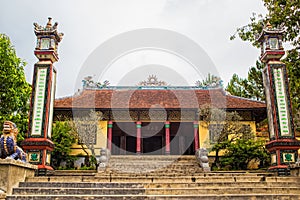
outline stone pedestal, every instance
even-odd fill
[[[300,176],[300,163],[298,162],[294,164],[291,164],[290,167],[290,172],[291,176]]]
[[[28,163],[24,163],[24,162],[11,159],[0,159],[0,191],[4,191],[9,196],[12,192],[12,188],[18,186],[18,182],[25,181],[25,178],[29,177],[33,177],[35,173],[35,170],[37,170],[37,166]]]

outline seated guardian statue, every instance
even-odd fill
[[[207,149],[205,148],[201,148],[197,150],[195,154],[197,160],[200,166],[203,170],[203,171],[207,172],[211,171],[209,164],[208,153]]]
[[[3,125],[3,129],[2,133],[3,133],[0,139],[0,158],[3,159],[13,159],[17,160],[19,159],[24,162],[27,162],[26,155],[21,148],[17,146],[17,139],[18,129],[16,126],[16,124],[10,121],[5,121]]]

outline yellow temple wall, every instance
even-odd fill
[[[107,146],[107,123],[109,122],[105,121],[100,121],[99,124],[100,128],[99,129],[99,133],[96,135],[98,136],[97,139],[97,143],[99,150],[99,156],[100,154],[100,148],[106,148]]]
[[[100,155],[100,149],[102,148],[106,148],[107,146],[107,121],[99,121],[97,133],[96,145],[95,143],[94,147],[96,156]],[[77,156],[80,155],[86,155],[85,151],[83,150],[81,145],[77,143],[76,143],[71,146],[72,150],[70,154],[71,155]],[[86,145],[82,145],[89,154],[90,155],[92,154],[91,150],[88,149]]]

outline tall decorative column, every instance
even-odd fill
[[[107,138],[108,138],[107,143],[107,147],[111,152],[112,148],[112,134],[113,122],[112,121],[108,121],[108,134]]]
[[[283,28],[273,28],[269,22],[264,28],[258,39],[261,44],[261,55],[260,59],[265,65],[263,72],[263,78],[265,90],[268,115],[269,129],[269,136],[270,140],[266,145],[266,147],[271,154],[271,166],[269,170],[278,172],[278,174],[285,174],[287,171],[288,165],[295,162],[298,156],[298,150],[300,146],[300,142],[295,137],[290,97],[289,92],[288,78],[285,64],[279,60],[285,53],[282,44],[282,38],[285,31]]]
[[[137,121],[136,124],[137,131],[136,134],[136,152],[137,154],[141,154],[141,132],[142,124],[141,126],[142,122],[141,121]]]
[[[165,153],[166,155],[170,155],[170,123],[171,122],[167,121],[165,123]]]
[[[51,155],[54,145],[51,139],[53,112],[53,106],[55,97],[56,79],[56,70],[53,65],[53,63],[58,61],[58,57],[57,48],[60,41],[62,40],[63,34],[57,32],[57,22],[52,27],[51,18],[49,18],[48,24],[44,27],[34,23],[34,31],[37,38],[37,44],[34,53],[39,60],[35,65],[32,86],[32,91],[29,118],[29,128],[26,138],[22,144],[23,149],[25,150],[29,157],[29,162],[38,166],[38,174],[46,174],[48,170],[53,170],[50,165]]]
[[[193,125],[194,127],[194,147],[195,151],[199,149],[199,130],[198,132],[199,128],[199,124],[198,121],[194,121]]]

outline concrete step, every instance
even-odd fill
[[[170,161],[175,160],[182,161],[195,159],[195,156],[193,155],[113,155],[109,158],[112,160],[140,160],[138,161],[145,160],[153,160],[157,161],[161,160],[165,161],[168,160]]]
[[[183,175],[187,175],[191,173],[201,173],[204,171],[201,169],[185,169],[187,170],[179,169],[164,169],[166,170],[159,168],[152,168],[144,167],[140,168],[132,167],[119,167],[117,168],[109,168],[110,172],[117,174],[118,173],[123,173],[138,174],[147,172],[150,173],[155,174],[159,173],[164,174],[174,174]]]
[[[131,180],[139,180],[140,178],[140,181],[145,180],[151,179],[152,181],[150,182],[157,182],[161,181],[164,182],[168,181],[173,182],[188,182],[186,183],[193,182],[221,182],[219,181],[226,182],[242,182],[246,181],[251,182],[260,182],[264,180],[265,179],[264,177],[256,176],[216,176],[206,177],[199,175],[201,176],[195,175],[187,175],[177,176],[175,173],[173,176],[161,175],[162,176],[156,175],[147,175],[145,176],[143,175],[134,174],[130,177],[129,177],[125,175],[117,175],[108,177],[104,176],[99,176],[92,178],[88,178],[87,176],[84,180],[88,181],[88,180],[92,181],[94,179],[95,182],[100,181],[102,177],[103,179],[108,178],[112,180],[112,181],[123,180],[127,180],[131,182],[133,181]],[[271,181],[275,181],[276,180],[270,179]]]
[[[104,171],[106,172],[96,174],[96,178],[98,176],[126,176],[130,177],[135,176],[146,176],[144,177],[153,176],[169,176],[169,175],[181,177],[182,176],[188,176],[207,177],[237,177],[241,176],[246,177],[272,177],[272,174],[266,173],[243,173],[239,172],[235,173],[227,173],[205,172],[205,173],[201,171],[201,173],[193,174],[184,174],[166,173],[162,173],[162,171],[158,171],[146,173],[136,173],[135,175],[131,173],[121,172],[110,172]]]
[[[16,195],[35,195],[33,194],[40,195],[138,195],[145,194],[145,189],[143,188],[56,188],[30,188],[21,187],[17,188],[13,188],[13,194]]]
[[[7,200],[21,199],[28,199],[32,200],[37,199],[66,199],[70,200],[81,199],[159,199],[232,199],[270,199],[275,200],[300,199],[300,177],[272,177],[268,174],[252,173],[229,173],[225,174],[213,173],[203,173],[199,176],[167,177],[158,177],[154,178],[146,177],[130,177],[126,176],[122,177],[111,177],[111,179],[89,176],[60,176],[36,177],[29,179],[25,182],[20,184],[18,188],[14,188],[13,195],[7,197]],[[75,180],[68,183],[65,178]]]
[[[56,170],[52,172],[52,175],[55,176],[95,176],[97,174],[97,170]]]
[[[108,176],[115,175],[119,175],[132,176],[132,173],[121,172],[117,172],[111,171],[109,169],[101,173],[97,173],[97,171],[95,170],[57,170],[50,176],[48,177],[65,176],[63,177],[70,176],[75,176],[73,177],[80,176],[85,176],[85,177],[89,176],[94,177],[92,176],[104,175]],[[262,171],[258,172],[254,171],[247,172],[249,171],[235,171],[225,172],[221,171],[221,172],[216,171],[207,173],[206,171],[205,173],[201,171],[196,175],[199,176],[209,177],[214,176],[223,176],[221,177],[228,176],[262,176],[269,177],[273,176],[273,174]],[[167,172],[162,169],[163,170],[158,170],[153,172],[143,173],[137,173],[137,174],[145,176],[150,175],[164,175],[168,174],[169,176],[169,173],[162,173],[163,172]],[[174,174],[173,170],[165,169],[168,171],[172,174]],[[178,174],[178,176],[185,175],[187,174]],[[279,177],[282,178],[284,177]]]
[[[131,176],[125,175],[116,175],[112,176],[102,175],[104,176],[99,175],[94,177],[86,176],[59,176],[39,177],[35,177],[27,178],[25,182],[100,182],[98,183],[105,182],[118,182],[122,183],[127,182],[134,183],[138,182],[143,183],[164,183],[168,182],[181,183],[208,182],[246,182],[244,181],[253,182],[261,182],[267,179],[276,183],[277,179],[270,179],[264,177],[256,176],[215,176],[205,177],[201,175],[194,175],[176,176],[176,173],[172,176],[154,175],[155,176],[147,175],[132,174]],[[293,182],[293,180],[283,179],[287,182]],[[294,181],[299,181],[299,179],[294,179]]]
[[[139,167],[156,168],[166,168],[179,169],[196,168],[200,168],[198,164],[191,164],[191,163],[184,165],[186,164],[179,164],[161,163],[122,163],[109,163],[109,167],[111,168],[120,167]]]
[[[19,185],[20,188],[66,188],[144,188],[144,185],[140,183],[117,183],[107,182],[103,183],[91,182],[20,182]]]
[[[204,188],[208,188],[219,187],[217,188],[226,187],[236,187],[237,183],[235,182],[209,182],[187,183],[176,183],[172,182],[160,183],[144,183],[146,184],[138,183],[125,183],[107,182],[99,183],[91,182],[93,183],[87,182],[78,182],[80,183],[74,182],[22,182],[19,184],[19,188],[197,188],[199,187]],[[282,187],[286,188],[291,187],[299,187],[300,183],[294,182],[293,183],[289,182],[239,182],[237,186],[242,187]]]
[[[195,158],[183,160],[173,159],[175,160],[169,159],[164,160],[162,159],[158,160],[152,159],[147,160],[145,159],[140,160],[138,159],[119,158],[120,159],[110,159],[109,161],[112,163],[117,163],[121,161],[125,163],[136,163],[134,162],[143,163],[174,163],[183,164],[196,163],[196,159]]]
[[[145,194],[150,195],[186,195],[209,194],[219,195],[226,194],[239,194],[237,193],[246,194],[295,194],[300,195],[300,191],[298,187],[288,187],[288,189],[280,187],[238,187],[234,188],[230,187],[214,188],[209,188],[195,187],[193,188],[139,188],[13,188],[13,194],[16,195],[65,195],[125,195],[141,195]]]
[[[63,199],[74,200],[83,199],[87,200],[108,199],[133,199],[140,200],[144,199],[155,200],[185,199],[217,200],[233,199],[242,200],[270,200],[287,200],[300,199],[300,177],[276,177],[272,174],[263,171],[249,172],[240,171],[232,172],[203,172],[197,163],[194,156],[112,156],[108,167],[102,174],[95,171],[57,171],[51,175],[43,177],[37,177],[27,178],[25,182],[20,183],[18,187],[13,189],[13,195],[8,196],[6,200],[22,200],[51,199],[59,200]]]
[[[237,188],[242,187],[240,188],[259,187],[280,187],[284,188],[295,187],[299,187],[300,185],[299,183],[283,182],[237,182],[239,183],[233,182],[207,182],[187,183],[175,183],[171,182],[167,183],[168,182],[164,183],[152,183],[144,184],[145,189],[146,188],[216,188],[221,188],[228,187]]]
[[[290,194],[250,194],[236,194],[232,195],[228,194],[218,195],[219,196],[213,195],[201,194],[199,195],[134,195],[136,196],[128,195],[25,195],[7,196],[7,200],[44,200],[42,199],[51,200],[83,200],[81,199],[88,200],[124,200],[128,199],[133,200],[176,200],[180,199],[187,200],[200,200],[198,199],[205,200],[245,200],[300,200],[300,195]]]
[[[196,160],[195,156],[112,156],[109,162],[108,166],[110,171],[115,172],[119,172],[138,173],[145,172],[160,171],[166,173],[180,173],[199,172],[203,172]]]
[[[300,191],[298,187],[289,187],[288,189],[280,187],[242,187],[236,186],[238,187],[234,187],[210,188],[204,188],[200,187],[196,188],[166,188],[168,189],[162,188],[150,188],[145,191],[147,195],[188,195],[207,194],[221,195],[226,194],[240,194],[238,193],[245,194],[295,194],[300,195]]]
[[[161,169],[163,170],[159,170],[151,172],[143,173],[144,172],[137,173],[136,172],[137,176],[162,176],[185,176],[189,175],[206,177],[219,176],[217,177],[238,176],[259,176],[270,177],[274,175],[271,173],[267,173],[263,171],[259,172],[243,172],[239,171],[233,172],[208,172],[210,173],[205,172],[205,173],[201,170],[200,172],[196,171],[195,172],[191,171],[188,171],[188,175],[187,173],[182,173],[179,170],[175,171],[167,169]],[[84,177],[90,176],[92,177],[97,176],[106,177],[119,175],[124,176],[129,176],[127,177],[135,176],[131,173],[116,171],[110,171],[110,169],[108,169],[101,173],[98,173],[94,170],[56,170],[51,177],[64,176],[65,179],[68,176],[78,177],[76,176]],[[40,177],[43,178],[45,177]]]
[[[39,177],[35,177],[27,178],[25,182],[129,182],[134,183],[138,182],[145,183],[149,183],[153,182],[157,183],[162,182],[162,183],[169,182],[179,183],[210,182],[260,182],[264,181],[271,182],[281,181],[290,182],[300,182],[300,179],[296,177],[278,179],[275,177],[269,177],[261,176],[253,174],[244,174],[243,177],[240,173],[236,176],[230,175],[229,174],[225,176],[215,175],[217,176],[200,173],[200,174],[189,175],[167,174],[108,174],[105,173],[101,174],[97,174],[97,176],[57,176]]]

